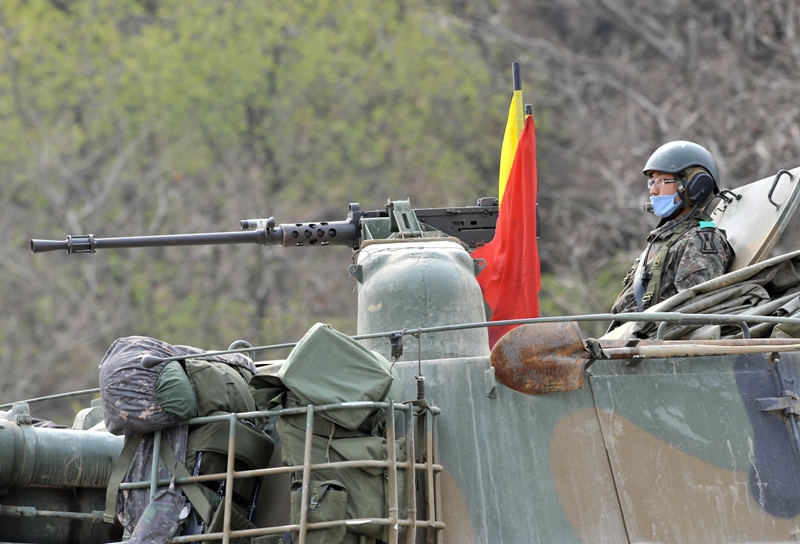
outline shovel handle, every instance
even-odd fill
[[[772,344],[737,346],[715,345],[685,344],[670,346],[640,346],[602,349],[607,359],[629,359],[634,357],[647,358],[685,357],[708,356],[715,356],[762,353],[787,352],[800,351],[800,343],[795,344]]]

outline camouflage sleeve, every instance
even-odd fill
[[[674,285],[678,292],[682,291],[724,274],[730,261],[731,254],[727,241],[719,231],[712,229],[693,229],[684,237],[685,243],[675,274]]]
[[[637,310],[632,283],[626,285],[618,296],[610,312],[615,314],[635,311]]]

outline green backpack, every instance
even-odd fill
[[[364,401],[399,401],[402,390],[397,373],[386,359],[329,326],[317,323],[300,341],[277,373],[272,369],[264,369],[251,380],[250,385],[258,408],[263,410]],[[308,523],[365,518],[387,518],[389,502],[387,479],[388,468],[352,468],[314,470],[311,474],[308,514]],[[311,450],[311,464],[363,460],[385,460],[387,456],[386,424],[383,410],[365,407],[353,409],[317,412],[314,417]],[[389,526],[368,522],[307,532],[306,542],[310,544],[336,544],[388,540]],[[305,441],[306,414],[280,416],[276,428],[282,443],[282,462],[288,466],[303,466]],[[302,484],[299,473],[292,484],[291,499],[291,523],[300,523]],[[399,517],[407,517],[404,470],[397,469]],[[398,463],[406,460],[405,438],[398,438],[395,444],[395,453]]]
[[[387,518],[389,505],[388,468],[358,468],[312,470],[310,485],[312,492],[309,498],[309,522],[367,518]],[[320,414],[315,419],[311,450],[311,464],[363,460],[385,460],[387,456],[387,441],[381,428],[377,437],[362,430],[350,431],[327,420]],[[306,415],[282,416],[275,426],[282,442],[282,463],[287,466],[302,466],[305,442]],[[310,544],[335,544],[346,542],[343,528],[309,531],[306,542]],[[365,523],[346,527],[346,531],[383,541],[389,538],[389,526],[375,523]],[[302,491],[299,473],[292,486],[291,503],[291,523],[299,523]],[[407,517],[405,471],[398,468],[397,472],[399,517]],[[406,460],[405,438],[397,438],[395,446],[395,453],[398,463]],[[286,407],[302,405],[288,392],[285,397]],[[313,491],[327,484],[332,484],[332,489],[320,496]]]

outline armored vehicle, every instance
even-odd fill
[[[91,253],[106,248],[203,243],[346,244],[358,252],[349,273],[358,281],[358,332],[353,339],[321,323],[311,327],[285,360],[269,360],[270,346],[254,346],[242,341],[209,352],[140,338],[122,338],[109,349],[100,366],[102,396],[77,415],[72,429],[52,428],[35,419],[35,403],[8,403],[0,428],[0,540],[11,542],[81,543],[135,541],[488,543],[800,542],[800,341],[800,286],[800,252],[764,259],[798,204],[798,168],[733,191],[723,191],[715,216],[741,258],[728,274],[670,298],[643,313],[535,318],[508,323],[488,322],[471,248],[490,238],[499,207],[491,199],[461,208],[415,211],[407,201],[389,202],[385,211],[363,212],[354,204],[344,221],[277,225],[271,218],[243,221],[243,232],[130,238],[69,237],[64,241],[32,240],[31,249]],[[163,395],[143,407],[146,379],[165,391],[189,377],[189,400],[169,404]],[[625,324],[600,339],[582,338],[580,323],[616,318]],[[519,324],[490,350],[487,329],[500,324]],[[103,377],[122,366],[140,379],[126,398],[124,379]],[[168,411],[167,424],[136,428],[133,415],[138,409],[145,424]],[[213,365],[217,381],[199,379]]]

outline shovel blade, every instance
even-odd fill
[[[496,377],[504,385],[519,392],[527,394],[540,394],[569,391],[584,387],[584,367],[588,357],[577,322],[556,322],[554,323],[536,323],[519,326],[503,336],[495,345],[491,352],[490,361],[495,370]]]

